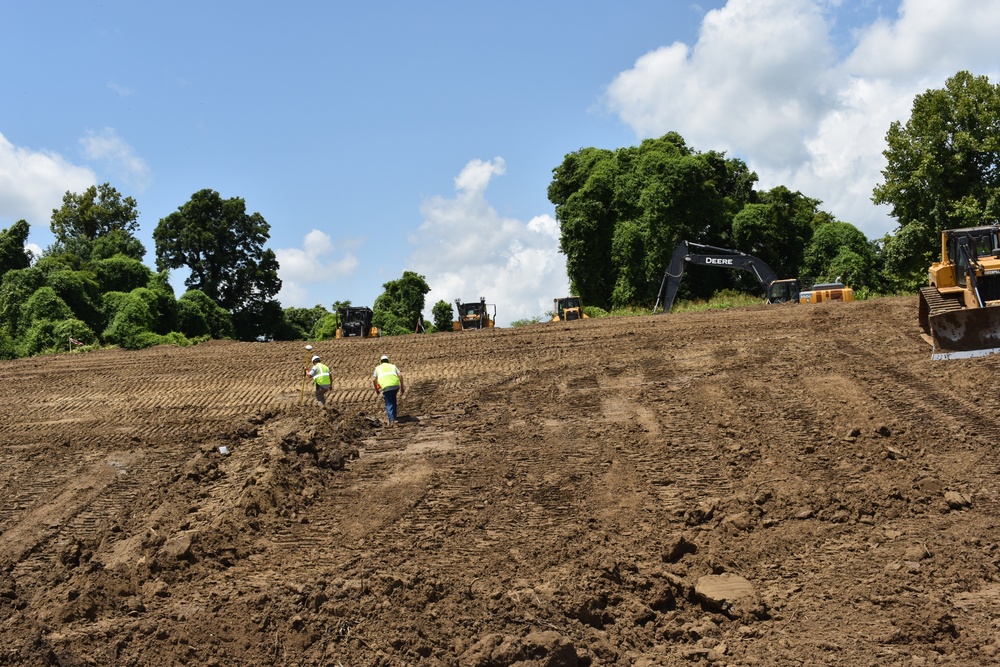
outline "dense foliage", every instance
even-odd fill
[[[673,251],[681,240],[734,249],[757,256],[782,277],[797,277],[807,262],[812,278],[832,280],[836,272],[850,275],[859,287],[874,282],[873,252],[861,232],[819,210],[819,201],[780,186],[764,192],[753,190],[758,177],[741,161],[715,152],[699,153],[688,147],[679,135],[672,133],[642,142],[639,146],[614,151],[586,148],[568,155],[555,171],[548,190],[561,230],[560,247],[567,259],[567,271],[572,290],[587,303],[610,309],[654,302]],[[759,290],[752,276],[732,272],[692,269],[699,277],[681,284],[686,297],[705,297],[716,291],[733,286]],[[828,241],[838,237],[850,238],[853,256]],[[830,224],[833,228],[814,241],[817,232]]]
[[[383,335],[400,335],[413,333],[422,316],[426,294],[431,290],[424,277],[411,271],[404,271],[401,278],[383,284],[384,292],[375,300],[373,322]]]
[[[215,190],[204,189],[197,192],[175,212],[160,220],[154,232],[157,268],[162,270],[186,267],[191,271],[184,284],[189,288],[202,291],[224,308],[233,313],[237,337],[243,340],[274,337],[286,331],[280,305],[272,300],[281,287],[275,253],[264,245],[269,237],[270,226],[259,213],[247,214],[244,200],[236,197],[224,200]]]
[[[884,152],[888,165],[881,171],[885,181],[874,188],[873,202],[891,205],[891,211],[899,226],[895,234],[883,240],[886,274],[900,289],[913,289],[925,281],[927,265],[939,256],[941,230],[980,225],[997,220],[1000,213],[1000,85],[990,85],[988,78],[962,71],[947,80],[944,89],[929,90],[914,99],[910,118],[906,123],[892,122],[886,137],[888,146]]]
[[[439,332],[446,331],[450,331],[453,329],[454,315],[453,308],[451,304],[443,300],[439,300],[432,308],[432,314],[434,329]]]

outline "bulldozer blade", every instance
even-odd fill
[[[977,357],[1000,352],[1000,307],[992,306],[983,308],[952,310],[929,315],[930,333],[934,342],[934,350],[933,359],[951,359]]]

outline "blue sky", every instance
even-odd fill
[[[5,2],[0,77],[0,229],[22,218],[33,225],[29,242],[42,248],[52,242],[48,220],[64,195],[104,181],[137,200],[147,264],[156,265],[152,233],[159,221],[205,187],[239,198],[271,224],[270,246],[279,256],[283,306],[331,306],[337,299],[370,306],[386,282],[414,269],[430,283],[426,314],[434,302],[485,298],[496,305],[499,325],[542,314],[569,289],[552,206],[545,195],[553,170],[568,153],[583,147],[617,148],[677,130],[696,151],[719,150],[743,159],[759,174],[761,190],[782,184],[824,201],[823,208],[875,238],[895,229],[886,209],[870,204],[871,188],[880,181],[885,133],[891,121],[908,119],[913,97],[963,69],[1000,81],[1000,3],[971,0],[736,0],[704,2],[633,1],[387,2],[380,3],[215,1],[150,3],[117,1]],[[179,270],[173,280],[180,295],[184,276]]]

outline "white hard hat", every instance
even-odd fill
[[[313,356],[311,360],[314,363],[320,361],[320,357],[318,356]]]
[[[388,361],[389,359],[388,355],[385,355],[383,354],[380,359],[380,361]]]

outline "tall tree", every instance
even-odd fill
[[[0,230],[0,280],[7,271],[28,268],[31,260],[31,253],[24,248],[31,228],[25,220],[19,220],[6,230]]]
[[[896,238],[887,239],[885,249],[890,255],[903,283],[918,283],[940,242],[940,232],[945,229],[973,226],[997,219],[1000,214],[1000,86],[991,85],[987,77],[960,71],[947,80],[943,89],[928,90],[914,98],[910,119],[904,124],[894,121],[885,136],[888,146],[884,152],[888,165],[881,171],[885,181],[874,188],[872,200],[877,204],[887,204],[898,223]],[[912,226],[920,234],[902,233]]]
[[[873,287],[876,280],[875,275],[876,256],[872,245],[861,231],[849,223],[833,220],[822,215],[817,217],[822,221],[815,228],[811,239],[805,250],[800,275],[809,277],[817,281],[830,281],[840,277],[844,283],[854,288]]]
[[[274,252],[264,246],[269,237],[269,225],[260,213],[247,214],[244,200],[236,197],[224,199],[214,190],[204,189],[193,194],[190,200],[173,213],[160,220],[153,234],[156,245],[157,268],[161,270],[188,267],[191,273],[184,283],[188,288],[198,290],[235,315],[245,312],[249,315],[243,319],[249,325],[255,314],[267,313],[272,320],[272,309],[264,307],[282,287],[277,274],[279,266]],[[246,339],[237,325],[237,336]]]
[[[670,133],[657,139],[647,139],[638,146],[609,151],[589,147],[566,156],[562,164],[553,170],[554,178],[547,191],[561,229],[560,248],[565,255],[571,289],[588,303],[607,308],[654,302],[663,272],[677,243],[682,240],[721,244],[728,237],[732,215],[756,197],[753,188],[757,176],[740,161],[729,159],[717,152],[699,153],[687,146],[680,134]]]
[[[759,203],[746,205],[732,220],[732,239],[734,248],[760,258],[781,278],[795,277],[802,262],[804,250],[812,236],[812,221],[818,212],[819,201],[791,191],[783,185],[759,194]]]
[[[411,271],[404,271],[400,279],[383,284],[384,291],[375,301],[373,307],[373,324],[378,327],[383,334],[396,335],[412,333],[424,308],[425,296],[430,290],[425,277]]]
[[[71,253],[86,261],[91,259],[95,246],[100,249],[100,259],[120,253],[141,261],[146,249],[134,236],[138,228],[138,213],[136,201],[131,197],[124,197],[107,182],[98,186],[91,186],[80,195],[66,191],[61,208],[53,210],[50,227],[56,239],[47,254]]]

